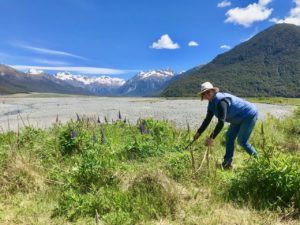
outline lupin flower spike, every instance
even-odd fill
[[[102,126],[100,132],[101,130],[101,144],[105,144],[106,143],[105,132],[104,128]]]

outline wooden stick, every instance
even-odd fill
[[[203,165],[206,158],[207,158],[206,154],[207,156],[207,151],[209,150],[206,150],[204,154],[204,156],[200,165],[196,171],[195,170],[195,174],[200,171]]]
[[[208,146],[207,149],[206,160],[207,158],[207,164],[208,176],[210,176],[210,169],[209,156],[210,148],[212,147]]]
[[[190,150],[192,162],[192,174],[195,174],[195,161],[193,151],[192,149]]]
[[[97,213],[97,208],[95,211],[95,217],[96,225],[100,225],[100,221],[98,211]]]
[[[22,122],[24,127],[26,126],[26,125],[20,113],[18,113],[19,116]]]

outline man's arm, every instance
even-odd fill
[[[194,140],[198,139],[200,135],[204,132],[210,123],[212,119],[214,114],[213,113],[213,112],[208,109],[206,116],[197,132],[194,137]]]
[[[217,107],[218,107],[218,122],[214,130],[210,136],[210,138],[215,139],[220,132],[224,126],[227,114],[228,106],[228,101],[227,103],[226,99],[222,99],[224,100],[221,100]]]

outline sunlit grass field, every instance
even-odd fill
[[[300,224],[299,214],[300,204],[300,108],[298,108],[293,115],[282,120],[270,116],[266,121],[257,123],[251,139],[259,154],[259,159],[251,158],[237,145],[232,170],[223,170],[220,166],[225,149],[225,128],[217,138],[213,147],[209,148],[204,145],[204,140],[210,131],[190,147],[186,149],[195,132],[187,125],[186,129],[179,129],[169,122],[143,118],[131,124],[123,118],[120,112],[113,121],[103,121],[78,115],[76,120],[63,124],[58,121],[49,129],[41,129],[26,127],[17,132],[0,133],[0,224],[120,224],[173,224],[177,225],[208,224],[216,225],[223,224],[229,225],[236,224]]]

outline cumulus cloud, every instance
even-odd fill
[[[267,5],[273,1],[271,0],[259,0],[258,3],[253,3],[244,8],[241,8],[237,7],[229,10],[226,14],[227,18],[225,21],[227,23],[232,23],[244,26],[244,27],[248,27],[252,25],[252,23],[265,20],[270,16],[273,10],[272,8],[268,8]]]
[[[195,47],[199,45],[198,43],[194,41],[190,41],[188,44],[188,46],[193,47]]]
[[[286,23],[293,24],[299,26],[300,26],[300,0],[294,0],[296,6],[290,10],[289,15],[283,19],[273,18],[269,21],[276,23]]]
[[[159,49],[176,49],[180,48],[179,44],[173,42],[169,36],[168,34],[163,34],[165,35],[162,35],[160,39],[156,42],[153,43],[150,47],[150,48]]]
[[[18,70],[27,70],[31,69],[38,70],[57,71],[65,71],[76,72],[86,74],[102,74],[107,75],[122,74],[128,72],[128,71],[116,69],[109,68],[89,67],[57,67],[41,66],[21,65],[9,65],[12,67]]]
[[[217,4],[218,9],[219,8],[223,8],[229,6],[231,6],[231,2],[226,0],[223,1]]]
[[[221,45],[220,48],[223,49],[227,49],[227,50],[232,48],[228,45],[224,44],[225,45]]]

